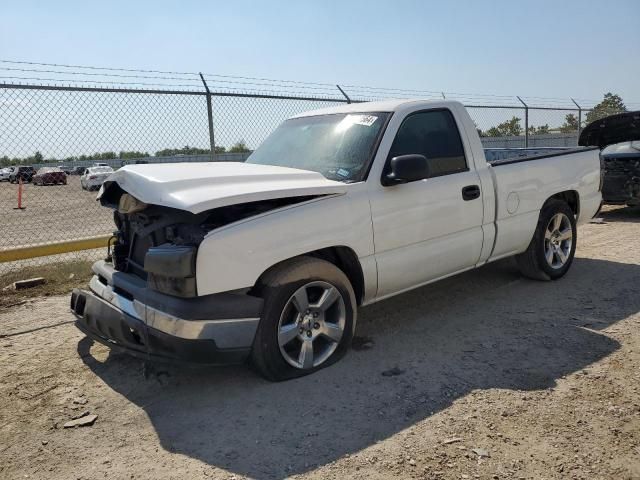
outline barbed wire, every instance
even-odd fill
[[[30,75],[0,76],[0,78],[22,81],[28,81],[99,84],[110,85],[136,85],[146,87],[172,87],[197,88],[201,81],[199,72],[192,72],[69,64],[0,59],[0,72],[42,73],[74,77],[70,78],[46,78]],[[215,89],[233,92],[245,91],[278,94],[309,95],[309,92],[330,97],[338,95],[335,84],[329,83],[291,80],[212,73],[202,73],[206,80]],[[484,102],[491,101],[501,105],[520,106],[516,96],[503,94],[456,92],[422,89],[399,88],[351,84],[340,84],[352,98],[371,99],[379,99],[392,97],[401,98],[427,97],[436,98],[443,97],[469,102]],[[555,97],[529,96],[521,95],[531,106],[552,107],[566,106],[570,108],[575,106],[571,99]],[[112,79],[119,78],[128,79],[158,80],[162,82],[143,82],[100,80],[90,80],[84,77],[101,77]],[[601,100],[576,98],[577,102],[584,108],[598,104]],[[640,102],[625,102],[627,106],[640,105]],[[298,91],[284,90],[297,87]],[[192,84],[174,83],[181,82],[192,82]],[[34,67],[46,68],[25,68],[25,66]],[[2,65],[18,65],[11,67]],[[64,70],[52,70],[51,67],[58,69]]]

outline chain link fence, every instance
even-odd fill
[[[372,99],[363,97],[349,99],[342,89],[333,97],[322,94],[317,96],[258,94],[165,89],[157,90],[46,85],[0,84],[0,168],[9,166],[14,170],[0,174],[0,274],[30,266],[47,265],[64,260],[95,259],[105,256],[104,248],[49,255],[51,251],[34,249],[28,258],[19,259],[6,253],[27,247],[67,244],[80,239],[103,238],[114,229],[111,211],[101,207],[95,199],[94,182],[89,182],[94,164],[103,164],[113,169],[132,163],[215,161],[242,161],[286,118],[305,111],[356,101]],[[522,103],[517,105],[469,105],[468,110],[476,124],[486,148],[557,147],[575,146],[588,113],[587,109],[538,107]],[[35,184],[30,173],[21,185],[19,167],[33,166],[36,172],[45,173],[47,168],[58,168],[67,172],[64,184],[44,185],[51,176],[35,175]]]

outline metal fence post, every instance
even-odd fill
[[[580,105],[572,98],[571,97],[572,102],[578,107],[578,126],[577,130],[578,138],[579,139],[581,131],[582,115],[582,109]]]
[[[215,146],[214,133],[212,113],[212,96],[208,86],[201,72],[199,74],[205,88],[206,92],[207,110],[208,122],[209,138],[210,142],[211,162],[215,161]]]
[[[350,98],[340,86],[336,84],[336,86],[345,98],[348,104],[352,103]]]
[[[529,144],[529,121],[528,110],[528,106],[518,95],[517,98],[522,104],[525,108],[525,148],[528,148]]]

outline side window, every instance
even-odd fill
[[[389,159],[400,155],[411,154],[421,154],[427,158],[430,168],[430,177],[434,177],[461,172],[468,170],[462,142],[458,129],[452,114],[449,110],[432,110],[409,115],[403,122],[399,129],[390,151]]]

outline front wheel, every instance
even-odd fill
[[[356,318],[356,300],[352,286],[345,274],[331,262],[311,257],[300,257],[277,266],[262,279],[259,290],[264,299],[263,311],[252,349],[252,362],[258,371],[269,380],[281,381],[309,374],[336,362],[344,355],[350,346],[354,331]]]
[[[571,266],[575,254],[577,235],[575,214],[566,202],[559,200],[552,200],[547,203],[541,211],[535,233],[527,250],[515,258],[522,274],[530,278],[538,280],[556,280],[565,275]]]

